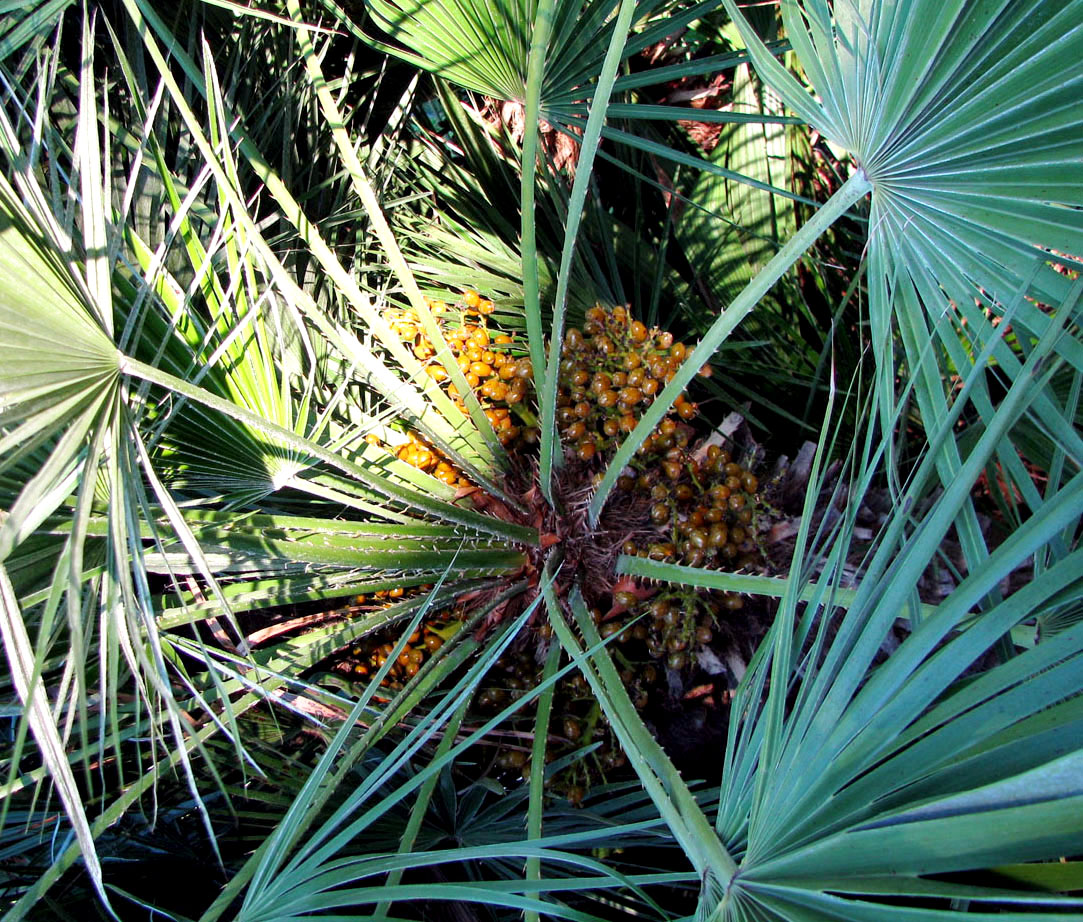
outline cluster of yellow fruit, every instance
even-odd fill
[[[511,334],[490,330],[487,318],[493,311],[493,302],[482,298],[474,291],[467,291],[455,307],[441,301],[427,300],[428,306],[437,319],[442,334],[469,386],[477,397],[502,444],[508,447],[522,437],[527,442],[537,441],[537,428],[523,425],[524,419],[534,419],[525,402],[531,391],[532,367],[523,347]],[[404,342],[409,343],[415,356],[422,362],[428,375],[443,386],[450,397],[465,411],[462,397],[454,383],[448,381],[448,372],[434,357],[437,349],[426,334],[412,309],[387,308],[383,314],[392,329]],[[399,456],[412,463],[414,455],[428,463],[422,451],[435,452],[430,446],[417,442],[418,447],[403,446]],[[436,458],[431,465],[438,468],[441,459]],[[446,473],[439,478],[449,482]]]
[[[408,639],[406,644],[390,667],[380,685],[393,691],[401,689],[405,683],[416,675],[426,659],[442,647],[446,640],[460,628],[459,622],[438,621],[434,619],[423,623]],[[398,637],[392,628],[357,642],[347,652],[340,656],[333,668],[338,673],[359,679],[363,679],[376,674],[394,652]],[[403,590],[397,589],[386,593],[376,593],[384,598],[400,598]],[[357,596],[356,605],[364,605],[366,596]]]
[[[634,429],[640,416],[688,357],[690,352],[668,332],[648,328],[639,320],[632,320],[625,308],[618,306],[609,311],[596,305],[586,312],[583,328],[569,327],[564,338],[557,403],[557,425],[566,442],[571,443],[578,459],[586,461],[616,445],[621,437]],[[687,421],[696,415],[696,407],[681,393],[671,412]],[[705,377],[711,373],[708,365],[699,371]]]
[[[407,440],[395,450],[396,456],[401,460],[425,472],[433,475],[436,479],[453,486],[468,486],[472,483],[439,451],[422,437],[411,431],[407,433]]]

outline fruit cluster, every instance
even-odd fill
[[[527,442],[537,440],[537,431],[521,424],[533,419],[526,402],[531,390],[532,366],[521,344],[509,333],[490,330],[487,318],[493,312],[493,303],[471,290],[465,293],[459,303],[453,307],[442,301],[428,300],[428,304],[467,384],[477,397],[502,444],[509,447],[522,436]],[[387,308],[383,314],[392,329],[404,342],[409,343],[415,356],[423,362],[427,375],[445,387],[447,393],[465,413],[465,406],[457,387],[448,380],[448,371],[435,359],[436,347],[426,335],[413,309]]]
[[[433,475],[436,479],[453,486],[468,486],[472,484],[440,451],[430,444],[422,437],[412,431],[407,433],[406,441],[398,446],[394,453],[399,459],[425,472]]]
[[[757,511],[762,504],[757,495],[759,485],[757,477],[733,459],[728,450],[712,444],[704,452],[690,450],[687,433],[680,433],[672,420],[664,420],[658,431],[643,444],[661,463],[651,463],[651,455],[645,452],[647,460],[638,476],[629,473],[618,480],[618,489],[650,497],[650,520],[660,532],[660,539],[643,546],[631,540],[624,546],[624,552],[661,560],[677,560],[689,566],[708,567],[723,564],[731,568],[756,566],[760,559],[757,542]]]
[[[755,541],[758,480],[720,445],[693,447],[694,428],[688,423],[697,416],[697,406],[680,393],[668,413],[638,449],[632,465],[617,482],[621,491],[650,498],[650,521],[658,529],[658,538],[642,546],[633,541],[623,551],[707,568],[724,562],[729,567],[752,566],[758,561]],[[688,349],[667,331],[649,329],[620,306],[609,311],[597,306],[587,311],[582,331],[571,327],[565,336],[557,405],[557,424],[571,451],[583,461],[609,453],[636,425],[641,415],[689,356]],[[708,378],[711,368],[705,365],[698,373]]]
[[[459,623],[438,621],[434,619],[423,623],[411,636],[381,682],[381,686],[396,691],[417,674],[426,659],[442,647],[446,640],[460,628]],[[398,638],[393,628],[356,642],[344,655],[339,658],[334,668],[337,672],[361,679],[374,675],[387,661],[394,651]],[[356,601],[359,605],[364,603],[365,596],[359,596]],[[400,598],[402,590],[390,590],[391,594],[398,591]]]
[[[689,355],[689,351],[668,332],[648,328],[639,320],[632,320],[625,308],[618,306],[609,311],[597,305],[587,311],[582,331],[572,326],[565,334],[558,386],[557,425],[565,441],[580,460],[587,461],[617,445],[621,437],[634,429],[641,415]],[[670,411],[686,421],[695,417],[697,407],[681,394]],[[706,365],[700,373],[708,376],[711,370]]]
[[[613,596],[617,611],[600,625],[600,633],[604,639],[616,635],[617,643],[638,649],[636,642],[642,643],[642,653],[653,661],[663,661],[666,667],[678,671],[695,662],[696,651],[709,645],[719,624],[728,616],[744,607],[743,599],[738,593],[714,593],[707,595],[689,589],[675,589],[658,593],[647,599],[642,599],[635,592],[618,592]],[[634,650],[628,655],[636,656]]]

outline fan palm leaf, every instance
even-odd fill
[[[769,53],[741,17],[734,15],[760,72],[790,107],[851,155],[872,186],[868,249],[871,335],[882,378],[892,372],[892,319],[900,331],[922,411],[935,420],[935,405],[943,401],[933,356],[923,354],[931,338],[949,349],[959,323],[971,324],[972,348],[980,350],[992,328],[974,302],[1002,317],[1004,304],[1021,290],[1046,303],[1062,303],[1071,283],[1049,264],[1052,252],[1083,253],[1083,223],[1078,210],[1078,153],[1070,140],[1080,129],[1083,74],[1075,61],[1081,35],[1080,7],[1077,3],[899,4],[848,2],[837,7],[834,26],[827,3],[782,4],[787,33],[820,98],[818,104]],[[1011,321],[1036,338],[1045,330],[1050,319],[1030,301],[1021,301]],[[1077,369],[1083,356],[1074,337],[1066,337],[1057,348]],[[994,356],[1010,381],[1021,361],[999,346]],[[941,468],[946,483],[959,462],[947,445]],[[957,313],[953,323],[943,323],[945,302]]]

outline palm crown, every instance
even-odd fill
[[[0,595],[11,686],[26,708],[13,755],[10,795],[50,776],[77,838],[12,907],[19,919],[79,855],[105,897],[94,841],[154,783],[154,770],[178,765],[214,839],[197,760],[219,736],[253,772],[262,770],[240,727],[258,702],[301,697],[346,718],[265,839],[204,916],[248,918],[299,918],[345,906],[386,917],[392,902],[436,897],[582,919],[562,893],[611,892],[667,915],[642,888],[657,880],[586,853],[665,828],[686,857],[699,893],[698,916],[722,919],[881,919],[967,912],[1071,917],[1080,872],[1043,863],[1074,855],[1081,830],[1079,670],[1083,630],[1068,616],[1079,592],[1083,449],[1076,426],[1082,365],[1075,255],[1083,252],[1079,188],[1082,4],[1073,1],[781,3],[783,29],[812,93],[762,40],[731,0],[723,0],[744,50],[634,74],[622,62],[715,10],[716,4],[371,2],[361,27],[323,0],[335,26],[467,90],[522,104],[527,126],[520,155],[485,167],[519,176],[520,228],[503,249],[480,235],[467,250],[522,293],[495,308],[525,334],[541,444],[534,492],[511,488],[509,449],[460,362],[417,255],[432,245],[395,232],[396,149],[391,135],[359,154],[346,78],[328,78],[325,57],[336,36],[295,0],[247,15],[234,26],[268,57],[297,55],[289,76],[306,138],[322,152],[309,175],[279,143],[286,114],[256,115],[252,80],[235,54],[183,41],[150,0],[124,0],[124,24],[83,22],[76,70],[48,42],[65,4],[31,3],[25,23],[1,33],[0,332],[6,358],[0,380]],[[562,509],[563,449],[557,415],[569,293],[582,274],[594,162],[635,149],[774,196],[793,193],[659,142],[642,126],[688,112],[638,101],[642,86],[747,61],[790,111],[852,157],[852,174],[722,309],[609,456],[580,521],[596,526],[622,474],[691,382],[816,239],[868,194],[865,292],[875,373],[853,442],[826,421],[787,578],[731,573],[620,554],[615,574],[672,586],[780,597],[777,617],[733,698],[721,785],[693,794],[641,720],[573,575],[558,575],[564,548],[544,528]],[[555,685],[576,669],[591,687],[647,795],[592,828],[544,816],[543,772],[523,791],[525,838],[447,849],[414,848],[442,772],[504,718],[536,699],[532,759],[542,765]],[[545,618],[556,639],[538,688],[458,738],[474,689],[530,617]],[[431,586],[389,607],[255,649],[245,613],[280,604]],[[896,506],[851,581],[857,503],[813,527],[825,456],[842,456],[850,499],[866,494],[884,471]],[[389,623],[406,626],[372,682],[345,698],[300,677],[305,669]],[[429,614],[464,598],[477,600],[465,630],[388,701],[379,687]],[[985,468],[996,468],[1018,498],[1017,528],[991,550],[971,494]],[[422,891],[402,877],[409,868],[514,859],[518,877]],[[941,605],[920,606],[914,587],[951,528],[958,534],[966,569]],[[385,450],[402,422],[457,467],[477,490],[430,476]],[[541,120],[578,139],[578,169],[567,193],[538,157]],[[382,309],[387,298],[409,307],[433,354],[424,360],[406,345]],[[914,404],[928,442],[905,469],[892,437]],[[365,849],[376,825],[417,796],[397,845]],[[1049,477],[1042,493],[1016,448],[1024,437],[1041,446]],[[790,125],[792,116],[709,111],[704,121]],[[116,791],[83,769],[106,752],[122,778]],[[15,776],[28,731],[44,769]],[[1039,643],[1012,644],[1029,618],[1048,626]],[[364,241],[341,233],[336,206],[357,215]],[[1033,578],[1009,594],[1000,577],[1030,563]],[[880,649],[901,616],[909,629],[886,661]],[[138,219],[143,195],[165,212],[161,226]],[[565,229],[551,253],[539,245],[538,226]],[[185,138],[188,161],[167,152],[168,134]],[[106,54],[114,82],[99,86],[94,69]]]

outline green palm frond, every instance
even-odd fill
[[[610,43],[618,35],[618,56],[625,61],[707,15],[718,6],[714,1],[688,4],[664,0],[640,0],[632,5],[629,24],[638,24],[632,35],[618,20],[618,4],[607,0],[546,4],[535,1],[492,4],[447,0],[428,2],[383,0],[365,4],[372,21],[390,41],[382,41],[374,34],[362,33],[371,44],[457,85],[489,97],[526,105],[530,80],[529,54],[532,42],[538,42],[538,11],[549,23],[544,41],[545,53],[539,74],[539,116],[567,131],[582,131]],[[682,77],[712,73],[748,60],[743,53],[718,55],[635,74],[622,73],[614,79],[614,92],[618,94]],[[685,108],[614,102],[609,109],[612,118],[677,121],[689,115]],[[740,122],[747,120],[747,113],[699,110],[695,116],[705,121]],[[610,125],[602,131],[606,137],[620,138],[623,134]],[[334,8],[333,0],[321,0],[323,7]],[[779,124],[794,120],[780,116]]]
[[[33,43],[42,39],[54,30],[58,18],[68,6],[72,5],[73,0],[9,0],[0,9],[5,14],[0,24],[0,60],[7,59],[22,49],[24,45]]]
[[[11,559],[17,547],[62,506],[71,512],[72,526],[51,560],[53,590],[44,604],[31,659],[35,675],[26,674],[29,632],[19,620],[10,652],[21,651],[21,660],[11,661],[21,695],[27,697],[32,728],[41,741],[51,771],[64,788],[64,800],[86,858],[100,887],[100,874],[81,804],[60,746],[47,746],[41,723],[42,659],[52,654],[66,620],[69,646],[65,696],[56,705],[84,735],[88,724],[88,701],[97,665],[84,640],[87,599],[100,592],[106,639],[100,656],[122,663],[137,678],[133,686],[143,706],[157,716],[150,729],[153,749],[166,748],[165,733],[182,743],[178,709],[162,677],[166,672],[159,647],[144,644],[143,634],[153,616],[145,585],[127,564],[128,555],[141,553],[128,528],[147,501],[140,474],[146,454],[120,378],[120,357],[114,343],[110,284],[102,275],[106,237],[100,174],[86,165],[97,157],[90,56],[80,80],[82,115],[76,137],[84,198],[82,241],[97,240],[95,253],[79,265],[60,256],[73,248],[72,227],[56,220],[24,154],[11,143],[16,133],[4,114],[5,154],[14,165],[23,200],[5,177],[0,182],[0,260],[6,280],[0,299],[0,323],[12,360],[5,366],[0,417],[5,467],[35,454],[42,462],[19,483],[0,527],[0,559]],[[83,571],[90,513],[103,494],[109,513],[102,579],[84,587]],[[6,620],[23,619],[14,586],[5,595]],[[101,741],[115,751],[122,741],[116,722]],[[66,601],[67,618],[59,622],[56,615]]]
[[[763,77],[794,110],[852,156],[872,187],[868,248],[871,336],[882,376],[891,373],[892,318],[902,333],[905,353],[923,410],[934,420],[933,375],[924,351],[931,340],[952,349],[946,338],[958,339],[957,324],[968,324],[979,350],[992,329],[975,302],[999,315],[1020,290],[1046,303],[1062,303],[1071,283],[1048,263],[1055,252],[1083,253],[1083,223],[1077,207],[1079,191],[1072,141],[1080,129],[1083,74],[1077,60],[1081,28],[1079,3],[1002,2],[971,9],[969,5],[854,3],[839,4],[833,25],[827,3],[782,4],[787,33],[820,98],[818,104],[770,54],[731,4],[727,3]],[[1044,332],[1050,319],[1031,302],[1020,302],[1011,321],[1036,338]],[[994,353],[1003,373],[1011,380],[1021,361],[1003,346]],[[1075,368],[1083,358],[1073,337],[1057,347]],[[945,480],[959,461],[945,455]]]

